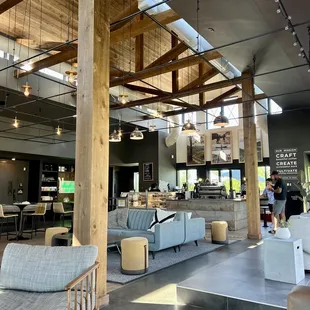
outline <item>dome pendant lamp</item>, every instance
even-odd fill
[[[182,133],[187,134],[192,134],[196,132],[197,132],[196,128],[194,124],[193,125],[189,119],[182,127]]]
[[[144,136],[142,132],[137,128],[139,127],[136,127],[132,133],[130,135],[130,139],[133,140],[143,140],[144,138]]]
[[[229,119],[221,113],[221,114],[214,119],[214,126],[219,127],[224,127],[229,125]]]

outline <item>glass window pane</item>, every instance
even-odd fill
[[[266,167],[258,167],[258,177],[259,189],[261,193],[265,189],[266,185]]]
[[[211,184],[218,184],[219,182],[219,171],[217,170],[211,170],[210,173],[210,177],[209,182],[210,180]]]
[[[234,104],[234,105],[225,106],[224,109],[224,114],[229,120],[229,125],[225,127],[229,127],[238,126],[239,124],[239,109],[238,104]]]
[[[189,191],[193,191],[195,185],[194,185],[197,181],[197,169],[189,169],[188,172],[188,189]]]
[[[179,170],[178,173],[177,177],[178,181],[178,185],[181,189],[183,185],[183,184],[187,182],[186,170]]]
[[[221,179],[221,184],[225,186],[226,188],[227,193],[229,193],[230,189],[230,181],[229,170],[222,170],[220,171]]]
[[[237,192],[241,192],[241,171],[239,170],[231,170],[232,178],[232,189],[236,191]]]
[[[188,121],[189,120],[194,124],[196,124],[196,120],[197,116],[196,117],[196,112],[193,112],[189,113],[185,113],[184,116],[184,123]]]
[[[220,106],[219,108],[215,108],[207,110],[208,116],[208,122],[207,127],[208,129],[212,129],[217,128],[213,123],[215,118],[220,115],[221,111],[221,110]]]

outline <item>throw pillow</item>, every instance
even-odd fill
[[[149,229],[147,230],[150,231],[155,232],[155,225],[163,223],[171,222],[173,221],[176,214],[176,212],[172,211],[167,211],[157,208],[151,224]]]
[[[192,212],[187,212],[188,219],[191,219],[192,215]]]
[[[108,213],[108,228],[125,228],[127,229],[128,212],[129,212],[128,208],[120,208],[122,209],[117,209]]]

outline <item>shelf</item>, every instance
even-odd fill
[[[58,173],[58,171],[53,171],[43,170],[42,173]]]

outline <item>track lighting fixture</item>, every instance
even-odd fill
[[[110,134],[109,138],[109,142],[121,142],[121,137],[118,131],[114,130],[113,133]]]
[[[120,94],[118,98],[118,100],[121,104],[125,104],[129,102],[129,99],[127,94]]]
[[[75,80],[76,80],[77,72],[71,69],[66,71],[65,72],[65,73],[68,77],[68,81],[70,84],[74,84]]]

